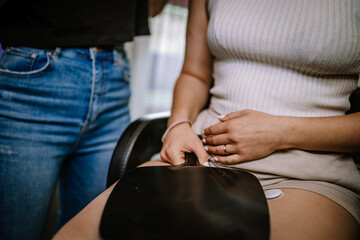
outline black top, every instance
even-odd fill
[[[12,46],[18,46],[40,48],[69,47],[90,47],[88,46],[111,47],[129,41],[136,35],[145,35],[149,34],[148,23],[148,0],[63,0],[59,1],[49,0],[9,0],[0,7],[0,41],[3,47]]]

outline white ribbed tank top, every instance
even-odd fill
[[[277,115],[298,116],[326,116],[343,115],[350,105],[348,99],[350,94],[356,89],[360,70],[360,0],[211,0],[209,6],[208,42],[211,52],[215,56],[214,71],[215,86],[210,90],[213,97],[211,101],[211,108],[219,114],[223,114],[248,108]]]
[[[360,0],[210,0],[208,8],[209,22],[207,35],[209,48],[214,56],[214,84],[211,90],[212,97],[209,109],[200,113],[193,125],[194,131],[201,135],[202,129],[218,122],[217,115],[247,109],[251,109],[277,115],[315,117],[344,115],[349,108],[349,96],[356,89],[360,71]],[[297,180],[300,185],[304,183],[303,188],[326,195],[331,191],[321,190],[319,185],[331,183],[354,191],[360,194],[360,174],[349,154],[316,152],[289,149],[284,151],[278,151],[262,159],[233,165],[234,167],[250,171],[258,177],[264,187],[286,181],[290,179]],[[347,198],[354,202],[359,201],[359,195],[355,196],[350,191]],[[308,181],[321,181],[314,187]],[[360,222],[360,210],[357,218]],[[329,197],[336,200],[334,196]]]

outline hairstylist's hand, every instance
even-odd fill
[[[184,152],[194,152],[198,158],[200,164],[204,165],[204,162],[207,162],[209,156],[205,150],[203,145],[200,139],[192,129],[189,124],[185,123],[176,126],[172,129],[170,131],[166,137],[163,144],[160,154],[162,160],[170,163],[173,165],[178,165],[184,163],[185,159],[184,158]]]
[[[282,145],[282,133],[284,129],[282,122],[285,118],[268,114],[262,112],[251,110],[244,110],[231,113],[219,119],[221,122],[204,129],[207,153],[214,155],[219,162],[225,164],[231,164],[258,159],[266,156],[277,150],[281,149]]]

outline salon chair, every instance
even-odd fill
[[[139,165],[151,159],[155,154],[160,152],[162,146],[161,139],[162,135],[166,129],[169,113],[160,113],[147,115],[131,123],[125,131],[118,142],[113,154],[109,169],[107,183],[108,187],[120,179],[121,181],[127,173],[135,169]],[[262,234],[255,236],[245,236],[238,239],[267,239],[270,233],[268,211],[263,191],[258,191],[255,200],[260,199],[262,206],[256,206],[261,210],[255,209],[250,211],[258,212],[254,216],[259,219],[254,219],[254,221],[259,220],[257,225],[249,226],[249,231],[261,232]],[[360,112],[360,87],[350,96],[351,108],[347,113]],[[254,179],[250,179],[252,185],[253,184],[259,186],[260,184],[255,177]],[[246,217],[251,219],[251,215],[247,215]],[[358,155],[355,159],[359,160]],[[246,174],[252,175],[249,173],[241,173]]]

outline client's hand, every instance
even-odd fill
[[[204,162],[207,162],[209,156],[205,150],[201,141],[194,131],[191,128],[189,124],[184,123],[177,126],[170,130],[164,141],[164,143],[160,153],[161,159],[174,165],[178,165],[184,163],[185,159],[184,158],[184,152],[194,152],[198,158],[200,164],[204,165]]]
[[[282,123],[285,119],[285,117],[276,116],[253,110],[244,110],[231,113],[222,118],[218,118],[221,122],[204,129],[205,138],[207,152],[214,155],[219,162],[226,164],[231,164],[258,159],[266,156],[277,150],[282,149],[282,139],[284,127]]]

